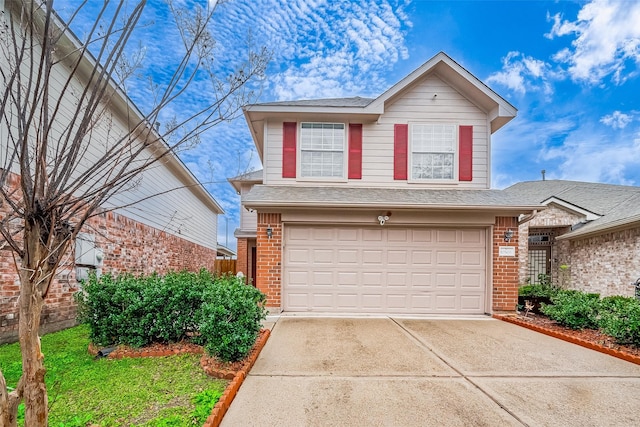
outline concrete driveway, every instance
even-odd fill
[[[640,366],[494,319],[464,320],[415,320],[392,318],[311,318],[281,317],[274,326],[271,336],[224,418],[222,426],[583,426],[638,426],[640,402]]]

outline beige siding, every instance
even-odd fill
[[[265,185],[290,185],[296,182],[301,185],[315,185],[319,183],[330,186],[364,186],[425,188],[430,187],[459,188],[490,188],[489,163],[490,147],[488,121],[486,114],[455,90],[436,76],[433,75],[422,80],[402,94],[391,104],[387,104],[385,112],[376,123],[363,123],[363,134],[362,179],[337,182],[309,181],[282,178],[282,121],[300,121],[294,116],[283,120],[271,121],[266,124],[266,139],[264,159]],[[473,126],[473,181],[450,184],[426,183],[411,183],[393,180],[394,136],[394,124],[414,123],[415,122],[442,122]],[[435,92],[437,97],[433,98]]]
[[[242,206],[241,209],[240,225],[240,229],[244,231],[253,231],[257,230],[257,214],[255,211],[251,211]],[[241,184],[241,197],[248,193],[253,186],[253,184]]]

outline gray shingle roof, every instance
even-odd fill
[[[242,174],[232,178],[227,179],[230,181],[248,181],[253,182],[258,181],[262,181],[263,177],[263,170],[262,169],[254,171],[253,171]]]
[[[296,207],[371,207],[394,208],[420,208],[473,209],[481,210],[494,209],[508,209],[528,211],[541,207],[538,203],[527,202],[519,195],[497,190],[464,190],[442,189],[402,189],[380,188],[326,187],[298,186],[278,186],[256,185],[243,199],[243,204],[248,207],[270,206],[279,207],[287,206]]]
[[[298,106],[302,107],[306,106],[313,107],[365,107],[375,100],[372,98],[365,98],[357,96],[358,97],[340,98],[314,99],[310,100],[303,100],[283,101],[262,103],[253,105],[260,106]]]
[[[504,190],[505,192],[516,194],[531,202],[541,202],[550,198],[555,197],[573,205],[597,214],[601,217],[563,236],[569,238],[603,231],[615,227],[640,222],[640,187],[558,180],[551,180],[547,181],[532,181],[518,183]]]

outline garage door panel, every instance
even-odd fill
[[[333,286],[334,282],[334,278],[332,272],[322,271],[313,271],[312,276],[312,285],[317,286]]]
[[[436,252],[436,261],[438,266],[446,265],[449,266],[457,264],[457,251],[443,251],[441,250]]]
[[[484,234],[482,230],[460,230],[460,243],[467,245],[476,244],[474,245],[484,247]]]
[[[462,289],[469,290],[476,290],[480,291],[484,288],[483,273],[479,272],[477,273],[460,273],[460,285]]]
[[[410,238],[409,243],[431,243],[433,240],[432,234],[432,230],[424,229],[414,229],[410,231]]]
[[[362,251],[362,258],[363,264],[369,264],[380,265],[383,260],[383,250],[372,250],[366,249]]]
[[[463,295],[460,299],[460,305],[461,303],[460,310],[467,312],[475,312],[480,309],[483,305],[483,295]]]
[[[329,265],[333,264],[334,258],[334,251],[330,249],[316,249],[312,251],[312,258],[311,262],[317,264],[329,264]]]
[[[460,251],[460,265],[463,267],[481,267],[485,261],[484,253],[480,251]]]
[[[337,301],[336,301],[338,309],[346,310],[350,310],[357,309],[359,305],[359,298],[358,294],[354,293],[344,294],[346,293],[340,293],[337,297]]]
[[[337,274],[337,286],[358,286],[359,282],[358,273],[356,272],[351,272],[339,271]]]
[[[289,286],[294,287],[300,287],[298,286],[307,287],[309,284],[309,276],[310,272],[305,270],[306,271],[292,271],[290,270],[286,272],[287,277]]]
[[[337,258],[336,260],[338,265],[359,264],[358,254],[358,250],[352,249],[336,249]]]
[[[307,265],[309,262],[309,255],[310,251],[304,248],[300,249],[296,248],[297,249],[290,249],[288,252],[288,260],[290,264],[298,264]]]
[[[378,293],[364,293],[362,296],[362,308],[370,310],[377,309],[381,309],[383,306],[383,298],[382,294]]]
[[[332,293],[319,293],[315,292],[311,294],[310,305],[305,309],[307,310],[312,307],[315,309],[326,310],[331,310],[335,305],[334,298]]]
[[[436,242],[442,244],[453,243],[457,243],[458,239],[457,241],[458,234],[456,230],[437,230],[436,233]]]
[[[400,287],[407,288],[407,272],[387,272],[387,286],[392,287]]]
[[[338,229],[338,233],[337,235],[338,241],[343,242],[356,242],[359,240],[359,236],[358,229],[350,229],[340,228],[342,229]]]
[[[366,271],[362,273],[362,284],[365,286],[382,286],[383,273],[381,272],[368,272]]]
[[[458,299],[455,294],[446,294],[444,295],[436,295],[435,298],[436,305],[435,307],[435,311],[440,312],[453,312],[457,311],[456,308],[456,302]]]
[[[413,267],[419,267],[430,266],[432,263],[432,252],[424,250],[412,250],[411,253],[411,263]]]
[[[382,229],[363,229],[362,232],[362,236],[363,236],[362,240],[366,242],[382,242]]]
[[[456,288],[456,283],[457,275],[452,272],[450,273],[436,273],[435,278],[435,286],[437,289],[446,288]]]
[[[432,287],[432,273],[424,272],[411,272],[411,287],[419,291],[427,289]]]
[[[410,306],[413,311],[428,312],[432,311],[432,300],[431,295],[418,295],[412,294],[410,297]]]
[[[381,227],[361,228],[353,226],[316,227],[284,226],[285,235],[283,261],[283,309],[289,311],[307,311],[352,313],[359,312],[400,314],[459,313],[484,313],[486,285],[486,229],[442,229]]]
[[[407,250],[387,250],[387,265],[407,265],[408,259],[408,255]]]

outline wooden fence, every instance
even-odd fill
[[[216,273],[221,274],[229,273],[230,274],[236,274],[236,261],[238,260],[232,259],[216,259],[214,265],[214,269]]]

